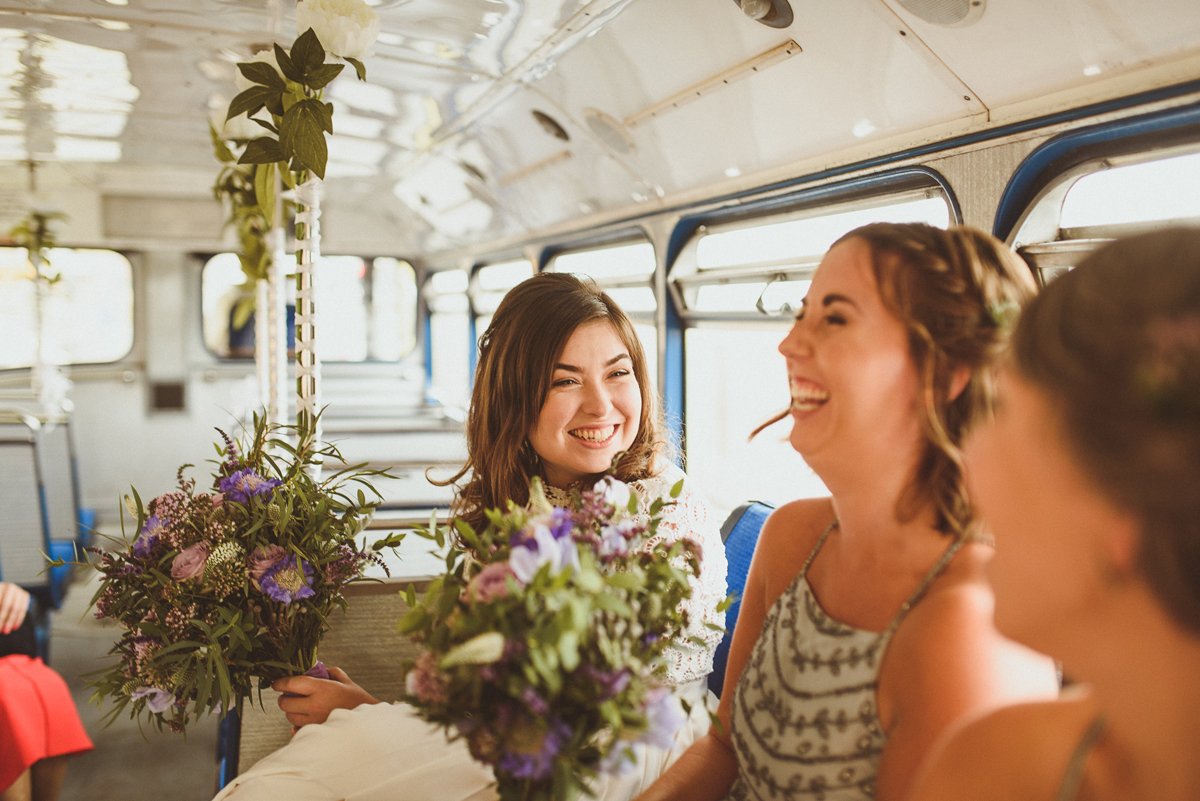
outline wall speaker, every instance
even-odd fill
[[[958,27],[969,25],[978,20],[985,10],[986,0],[898,0],[901,6],[927,22],[943,26]]]

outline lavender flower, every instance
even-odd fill
[[[673,745],[676,733],[688,721],[678,700],[667,688],[663,687],[647,692],[647,704],[645,710],[647,721],[647,729],[637,740],[655,746],[668,751]]]
[[[175,556],[171,568],[171,577],[177,581],[201,577],[204,571],[205,565],[209,555],[209,543],[204,540],[185,549]]]
[[[313,569],[307,562],[291,554],[267,570],[260,581],[262,592],[270,598],[286,605],[293,601],[313,596],[314,592],[309,585],[313,576]]]
[[[505,733],[502,746],[503,752],[497,765],[498,769],[516,778],[543,779],[550,775],[553,770],[555,758],[564,744],[570,739],[571,730],[563,721],[552,717],[547,719],[544,731],[539,721],[521,717]]]
[[[578,550],[574,541],[570,537],[555,538],[550,528],[539,524],[534,530],[534,542],[516,546],[512,550],[509,562],[518,580],[527,585],[531,581],[543,564],[550,564],[552,574],[560,573],[568,567],[578,570],[579,566]]]
[[[139,557],[147,557],[159,540],[167,532],[167,523],[156,515],[152,515],[146,521],[133,545],[133,553]]]
[[[175,701],[175,697],[170,691],[158,688],[148,687],[142,687],[132,691],[131,700],[137,700],[141,698],[147,698],[147,706],[151,712],[162,714],[172,707]]]
[[[251,497],[260,497],[269,498],[276,487],[280,486],[282,482],[276,479],[268,479],[259,475],[250,468],[246,468],[220,480],[219,488],[227,500],[245,504],[249,503]]]

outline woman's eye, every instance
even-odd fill
[[[825,318],[826,322],[833,325],[843,325],[846,323],[846,319],[842,315],[836,314],[828,314]]]
[[[630,371],[622,369],[613,372],[611,377],[617,378],[624,377],[630,375]]]
[[[552,382],[552,386],[556,387],[565,386],[577,383],[575,378],[563,378],[562,379],[558,379]]]

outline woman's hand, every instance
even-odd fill
[[[8,634],[20,627],[24,620],[30,604],[30,594],[17,585],[5,582],[0,582],[0,634]]]
[[[327,680],[306,676],[295,676],[279,679],[272,684],[272,688],[281,692],[294,694],[293,696],[283,695],[278,700],[279,707],[284,711],[289,722],[296,728],[309,724],[325,722],[333,709],[352,709],[363,704],[374,704],[380,702],[351,680],[347,674],[338,667],[330,667],[329,672],[331,678]]]

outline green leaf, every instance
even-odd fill
[[[307,75],[306,84],[310,87],[316,90],[322,89],[338,76],[344,69],[344,65],[340,64],[323,64],[321,67],[311,72]]]
[[[280,97],[280,91],[256,85],[238,94],[229,105],[226,121],[244,113],[250,118],[273,99]]]
[[[326,54],[313,28],[309,29],[301,34],[291,48],[291,57],[294,67],[303,74],[304,78],[298,82],[307,83],[307,78],[324,64]]]
[[[415,608],[417,601],[416,592],[414,584],[410,583],[407,588],[406,595],[406,602],[410,609]]]
[[[263,163],[258,163],[255,169],[255,191],[257,203],[262,212],[263,217],[269,221],[274,219],[275,195],[275,183],[274,179],[275,161]]]
[[[211,122],[209,122],[210,134],[214,150],[214,154],[217,159],[223,163],[232,163],[236,161],[236,157],[233,154]]]
[[[366,72],[365,65],[359,60],[349,57],[345,57],[345,60],[353,66],[354,66],[357,76],[360,81],[366,81]]]
[[[260,137],[249,142],[239,160],[239,164],[261,164],[282,161],[279,142],[269,137]]]
[[[255,123],[267,130],[277,135],[278,135],[278,128],[273,124],[267,121],[255,117],[250,119],[250,121]]]
[[[433,618],[421,607],[414,607],[402,618],[397,625],[397,631],[401,634],[406,636],[426,628]]]
[[[558,643],[558,649],[561,660],[561,665],[564,671],[571,672],[578,666],[580,661],[579,648],[579,635],[574,631],[565,631],[562,635]]]
[[[274,44],[274,52],[276,59],[281,71],[286,78],[296,83],[300,83],[304,80],[301,72],[297,69],[292,59],[280,45]]]
[[[287,167],[286,161],[282,159],[276,164],[284,184],[290,189],[296,189],[296,182],[294,173],[290,170]]]
[[[678,498],[682,491],[684,484],[684,479],[680,479],[672,488],[670,492],[670,498]]]
[[[614,595],[607,593],[602,593],[595,596],[594,602],[597,607],[616,614],[621,617],[628,618],[632,617],[633,613],[631,607],[622,599]]]
[[[292,157],[304,167],[310,170],[320,178],[324,178],[328,155],[327,144],[322,131],[325,126],[325,108],[321,102],[313,99],[304,99],[294,104],[285,114],[280,126],[281,133],[279,143],[282,153],[286,157]]]
[[[632,591],[642,588],[645,584],[644,579],[631,572],[621,572],[606,576],[606,581],[611,586]]]
[[[237,66],[242,75],[254,83],[281,91],[285,89],[286,85],[283,79],[272,65],[262,62],[248,62],[246,63],[238,63]]]

